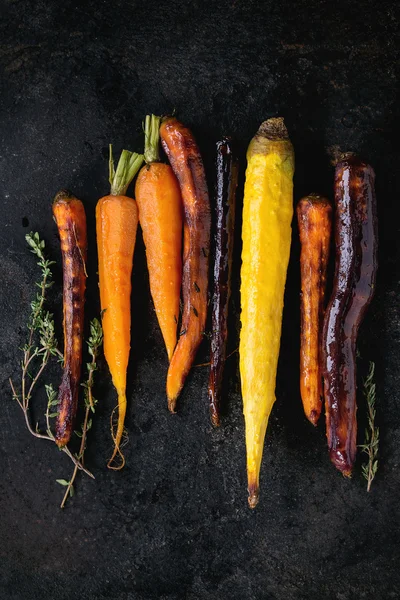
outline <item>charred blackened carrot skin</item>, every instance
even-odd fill
[[[161,124],[160,133],[163,146],[180,186],[182,196],[184,213],[183,280],[182,278],[183,306],[182,322],[179,340],[170,363],[167,378],[167,391],[168,405],[171,412],[175,412],[176,401],[192,365],[196,353],[204,334],[207,312],[209,254],[211,221],[209,197],[202,158],[192,133],[175,118],[168,118]]]
[[[60,191],[55,197],[53,205],[53,214],[55,218],[60,236],[63,265],[63,301],[64,323],[64,367],[62,379],[59,391],[59,403],[55,429],[55,441],[59,447],[65,446],[70,440],[72,433],[77,409],[81,372],[84,316],[84,307],[86,283],[86,265],[87,243],[86,216],[82,202],[75,198],[69,191]]]
[[[210,365],[210,373],[208,387],[208,392],[211,420],[214,426],[220,426],[220,398],[222,379],[226,355],[226,348],[228,333],[227,325],[231,274],[235,215],[235,202],[238,172],[238,162],[233,152],[231,141],[227,138],[217,143],[215,211],[215,250],[213,274],[212,323]]]
[[[375,175],[372,167],[353,155],[345,155],[344,159],[337,164],[335,174],[335,203],[336,207],[335,226],[336,262],[333,290],[324,321],[322,352],[327,435],[329,451],[332,463],[345,475],[350,477],[356,454],[356,439],[357,433],[356,408],[356,346],[358,330],[374,294],[377,268],[377,212],[374,185]]]
[[[326,278],[330,244],[332,221],[332,207],[326,198],[312,194],[301,199],[297,206],[297,214],[301,246],[300,266],[301,270],[301,304],[300,369],[300,389],[305,415],[312,424],[316,425],[320,416],[323,396],[320,351],[325,302]]]

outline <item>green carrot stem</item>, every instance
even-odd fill
[[[145,122],[144,132],[145,136],[144,155],[144,159],[147,165],[148,164],[159,161],[159,132],[161,117],[156,116],[152,114],[153,115],[146,115]]]
[[[122,152],[116,170],[115,170],[111,144],[110,143],[109,174],[109,179],[111,186],[110,195],[125,195],[129,184],[131,183],[142,164],[144,159],[143,155],[124,150]]]

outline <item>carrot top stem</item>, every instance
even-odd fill
[[[156,116],[152,114],[153,115],[146,115],[145,121],[144,132],[145,136],[144,155],[144,159],[147,165],[153,162],[158,162],[160,158],[159,155],[159,141],[160,137],[159,132],[161,117]]]
[[[143,162],[143,155],[131,152],[123,149],[116,169],[115,171],[114,162],[112,151],[112,143],[109,146],[110,153],[109,160],[109,181],[111,185],[111,189],[110,194],[115,196],[126,195],[127,188],[139,170]]]

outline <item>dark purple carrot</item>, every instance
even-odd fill
[[[350,476],[355,459],[357,430],[356,411],[356,345],[359,328],[374,294],[377,268],[377,211],[374,185],[375,177],[373,168],[355,156],[348,154],[336,165],[335,178],[335,202],[336,206],[335,227],[336,260],[333,292],[325,314],[323,331],[322,354],[328,447],[333,464],[346,476]]]
[[[217,143],[216,176],[217,174],[215,208],[215,250],[213,276],[212,323],[210,364],[210,373],[208,387],[208,392],[211,420],[214,426],[220,426],[220,399],[222,379],[226,356],[226,350],[228,331],[227,325],[230,290],[235,214],[235,200],[238,172],[238,162],[232,150],[230,139],[224,139]]]
[[[81,201],[77,199],[69,192],[61,191],[56,195],[53,205],[53,212],[59,231],[63,264],[63,301],[64,323],[64,369],[61,384],[59,390],[59,403],[55,429],[55,441],[60,448],[66,445],[70,440],[72,434],[77,408],[81,373],[85,294],[86,282],[86,268],[87,238],[85,210]]]

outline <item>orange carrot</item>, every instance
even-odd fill
[[[182,243],[182,201],[178,182],[170,166],[159,162],[159,137],[160,117],[147,115],[145,123],[145,146],[144,157],[146,164],[141,170],[136,181],[135,194],[139,212],[139,221],[142,228],[148,266],[151,292],[156,313],[167,351],[169,361],[171,360],[177,341],[177,331],[182,273],[181,247]]]
[[[114,450],[107,467],[117,470],[124,466],[125,460],[120,448],[126,412],[126,375],[130,350],[131,306],[131,276],[138,219],[138,212],[135,200],[125,195],[127,188],[139,169],[143,161],[143,156],[123,150],[115,172],[110,145],[110,172],[111,194],[100,199],[96,207],[96,223],[98,254],[98,263],[101,309],[103,313],[102,323],[104,338],[104,352],[118,396],[118,421],[115,436],[112,425],[111,430],[114,443]],[[117,465],[113,464],[117,454],[121,462]]]
[[[312,194],[301,199],[297,206],[297,213],[301,246],[300,266],[301,270],[301,333],[300,356],[300,389],[305,415],[313,425],[317,424],[321,412],[322,402],[322,379],[320,351],[325,305],[325,292],[332,219],[332,208],[327,198]]]
[[[56,195],[53,204],[53,214],[59,230],[63,263],[63,301],[64,323],[64,366],[62,379],[59,391],[59,407],[55,430],[55,442],[61,449],[70,441],[77,409],[81,373],[85,294],[86,284],[86,263],[87,243],[86,218],[84,207],[81,201],[75,198],[70,192],[63,190]]]
[[[170,161],[173,170],[179,182],[183,201],[184,215],[183,285],[183,306],[182,325],[179,340],[170,363],[167,379],[167,394],[169,409],[174,412],[177,399],[192,365],[194,358],[203,336],[206,321],[208,285],[208,262],[210,239],[210,205],[204,169],[199,149],[190,130],[174,118],[168,118],[161,124],[160,133],[163,147]]]

